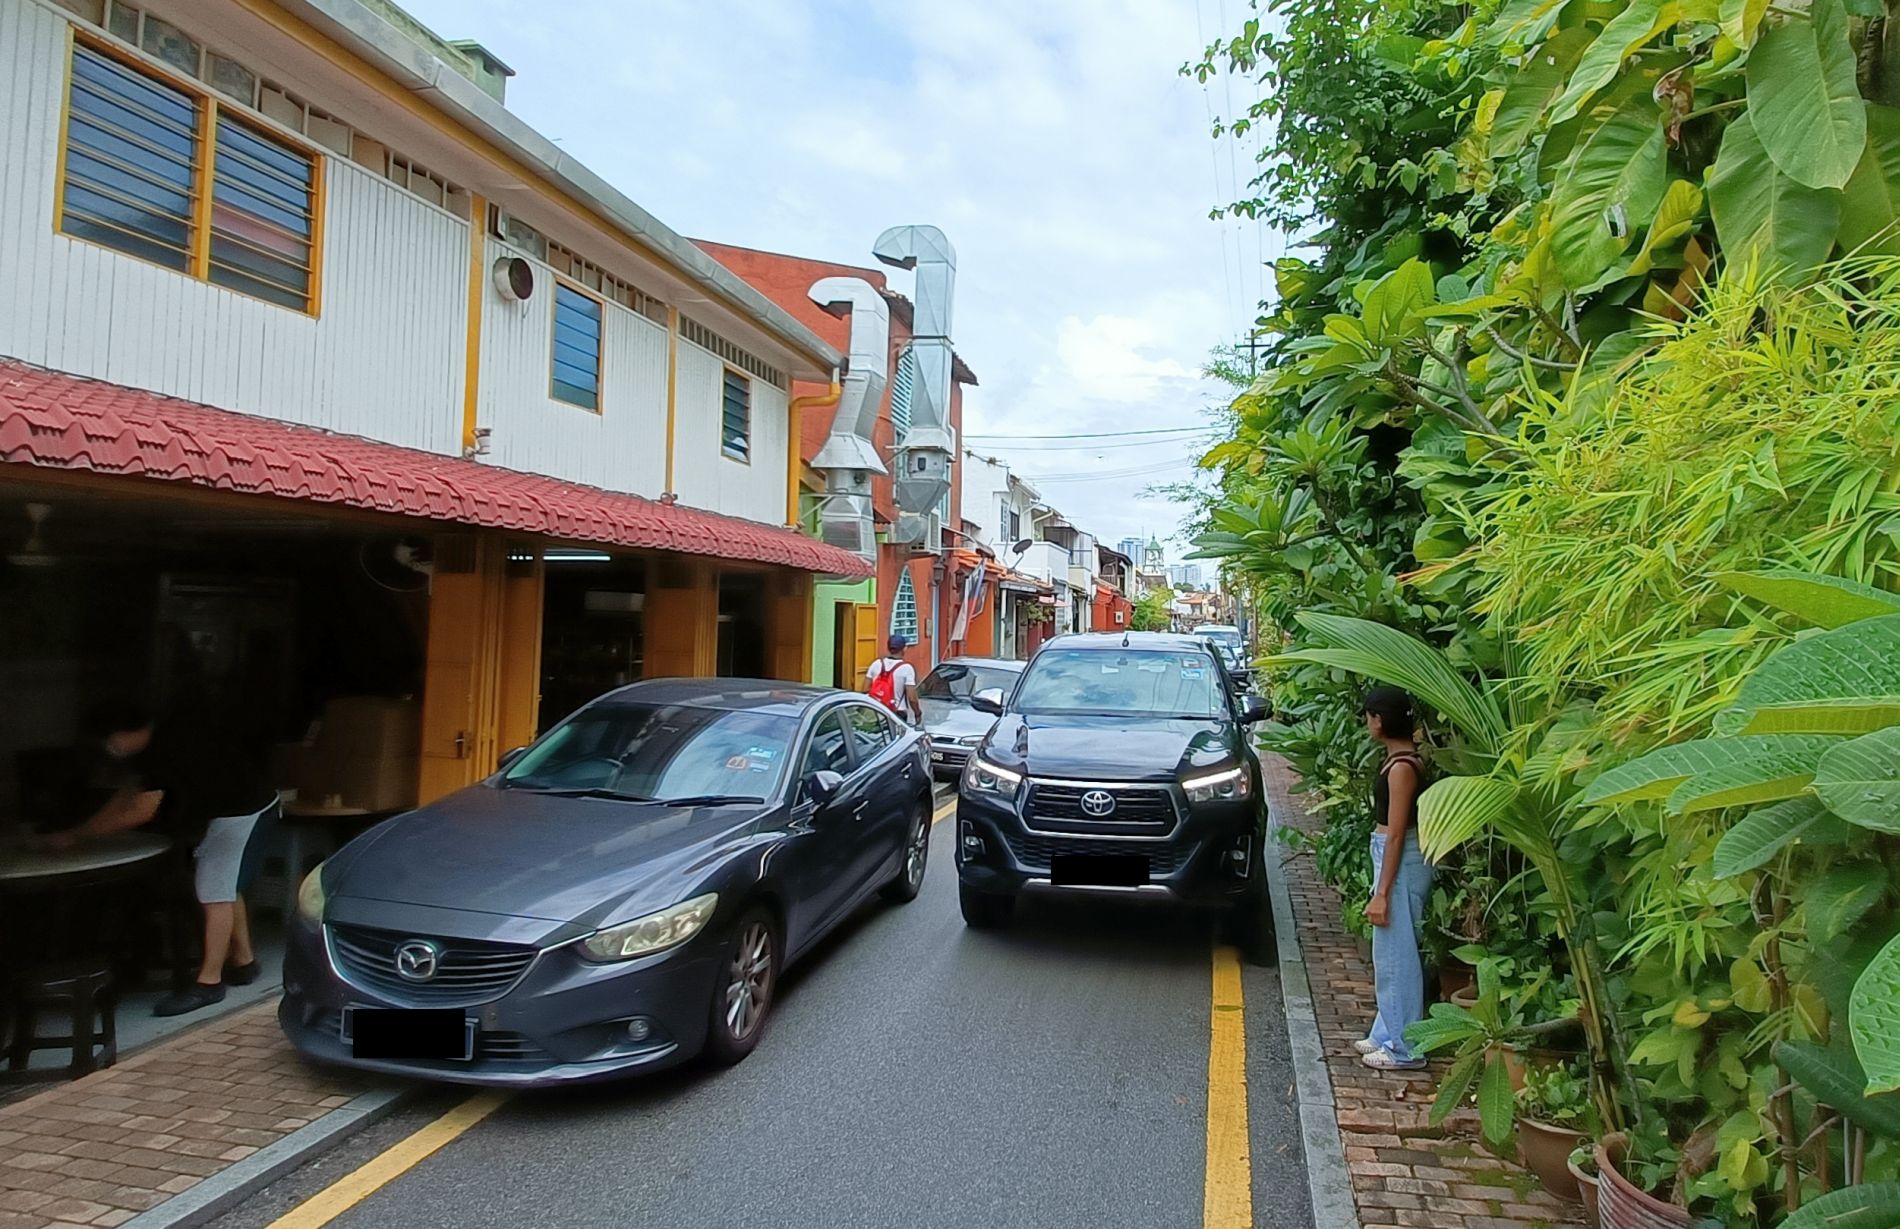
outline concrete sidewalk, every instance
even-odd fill
[[[1320,881],[1311,857],[1278,849],[1331,1085],[1339,1131],[1360,1222],[1367,1229],[1430,1226],[1434,1229],[1573,1229],[1581,1224],[1582,1208],[1551,1196],[1520,1165],[1490,1153],[1478,1139],[1475,1114],[1466,1110],[1434,1128],[1427,1121],[1443,1059],[1417,1073],[1377,1073],[1361,1065],[1351,1043],[1363,1036],[1375,1012],[1371,969],[1342,925],[1340,896]],[[1261,756],[1275,817],[1285,825],[1316,833],[1324,822],[1309,815],[1291,789],[1298,780],[1279,756]]]
[[[143,1049],[110,1068],[0,1106],[0,1229],[122,1225],[138,1217],[140,1226],[194,1224],[244,1192],[371,1120],[370,1113],[394,1102],[396,1090],[344,1073],[318,1069],[302,1062],[277,1030],[275,996]]]

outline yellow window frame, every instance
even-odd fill
[[[605,353],[609,300],[568,276],[555,272],[549,263],[547,268],[556,287],[563,287],[595,303],[600,312],[600,328],[596,343],[596,405],[591,408],[568,401],[555,394],[554,362],[558,316],[558,295],[551,290],[549,297],[548,395],[550,400],[570,408],[604,417],[607,399]]]
[[[88,243],[173,274],[180,271],[66,231],[65,206],[75,47],[81,46],[193,98],[196,108],[196,148],[192,173],[188,276],[209,284],[217,125],[220,112],[228,105],[206,85],[169,68],[145,54],[69,24],[54,191],[53,230],[72,241]],[[327,156],[315,146],[269,118],[231,104],[229,119],[269,141],[280,143],[311,162],[312,178],[309,289],[303,309],[292,308],[234,287],[219,287],[258,302],[313,317],[320,317],[327,192]]]

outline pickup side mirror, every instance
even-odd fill
[[[1272,718],[1272,708],[1267,698],[1256,694],[1251,694],[1246,697],[1241,720],[1246,724],[1253,724]]]
[[[975,692],[970,699],[971,706],[978,711],[998,716],[1003,714],[1003,691],[999,688],[987,688]]]
[[[525,754],[528,749],[526,745],[515,747],[503,753],[498,760],[497,770],[502,771],[509,768]]]
[[[811,801],[821,807],[831,802],[838,794],[844,783],[844,777],[835,771],[827,770],[818,770],[807,779],[804,786],[805,796]]]

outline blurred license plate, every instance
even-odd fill
[[[1144,855],[1091,855],[1057,854],[1051,857],[1051,882],[1058,886],[1137,886],[1150,882],[1150,860]]]
[[[945,753],[940,750],[932,750],[930,756],[933,761],[941,761],[945,759]]]
[[[477,1022],[459,1009],[392,1009],[352,1007],[344,1010],[340,1033],[355,1057],[381,1059],[443,1059],[467,1061],[472,1058]]]

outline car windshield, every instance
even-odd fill
[[[1024,676],[1011,706],[1023,714],[1084,714],[1206,718],[1224,715],[1226,707],[1210,658],[1198,651],[1121,650],[1053,650],[1046,648],[1036,655]]]
[[[994,688],[1007,692],[1014,684],[1018,676],[1017,672],[995,667],[972,665],[964,663],[946,663],[930,673],[920,685],[918,693],[922,700],[966,701],[977,691]]]
[[[586,708],[530,748],[502,777],[503,788],[596,794],[645,801],[708,797],[765,799],[773,796],[798,725],[795,718],[781,714],[677,705],[614,703]]]

